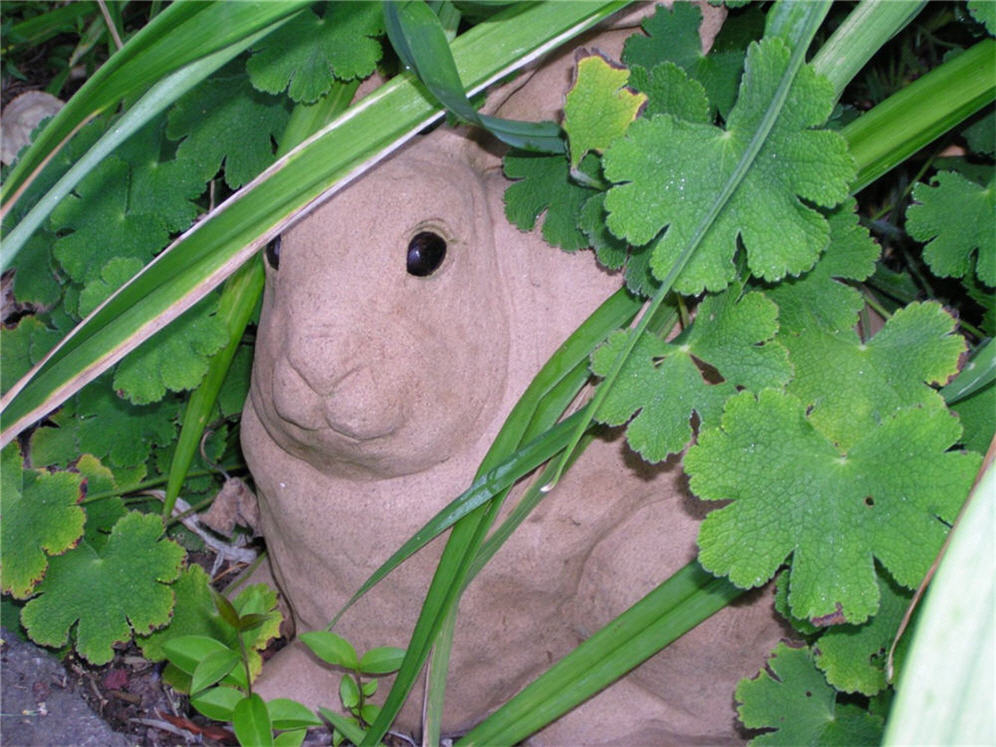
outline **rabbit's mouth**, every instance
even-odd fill
[[[272,400],[273,408],[278,418],[296,429],[308,432],[307,442],[324,433],[342,438],[351,443],[364,443],[389,436],[401,428],[407,418],[397,398],[384,396],[377,382],[368,369],[359,367],[337,382],[333,392],[324,395],[311,389],[304,393],[300,387],[274,387]]]

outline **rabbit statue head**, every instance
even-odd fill
[[[495,251],[493,229],[481,175],[454,151],[457,135],[434,132],[400,157],[391,159],[290,231],[266,253],[268,275],[252,385],[252,404],[276,444],[322,472],[361,477],[393,477],[420,472],[449,458],[495,415],[506,381],[509,322],[502,279]]]

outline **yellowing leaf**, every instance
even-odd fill
[[[46,573],[51,555],[62,553],[74,546],[82,536],[85,516],[83,509],[78,505],[83,489],[81,475],[73,473],[23,469],[23,461],[15,444],[3,450],[0,460],[0,510],[3,519],[0,528],[0,565],[2,569],[2,590],[18,598],[26,598]]]
[[[564,110],[564,125],[569,137],[571,161],[572,168],[576,168],[586,153],[593,150],[600,153],[625,132],[635,118],[640,107],[648,98],[645,94],[631,92],[625,88],[630,70],[615,68],[597,54],[578,61],[577,80],[567,95]]]
[[[114,644],[130,640],[132,632],[147,633],[168,622],[174,603],[173,593],[167,584],[177,578],[185,553],[174,541],[162,539],[163,524],[159,516],[132,512],[117,522],[104,548],[99,553],[85,541],[72,551],[51,559],[49,571],[38,588],[39,595],[29,601],[22,611],[21,620],[34,641],[44,645],[61,646],[66,642],[71,627],[78,622],[76,647],[80,654],[93,664],[104,664],[112,658]]]

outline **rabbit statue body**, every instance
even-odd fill
[[[380,564],[435,513],[466,488],[502,422],[537,371],[559,345],[621,282],[597,268],[589,253],[566,254],[509,225],[502,214],[503,178],[498,157],[465,132],[439,128],[414,142],[327,202],[283,236],[278,262],[270,263],[241,440],[256,483],[273,576],[293,611],[298,631],[322,629]],[[630,453],[617,430],[597,439],[467,589],[460,601],[443,730],[457,734],[479,721],[571,649],[695,557],[695,536],[704,509],[687,491],[677,459],[652,467]],[[738,741],[732,692],[738,679],[756,672],[781,633],[766,595],[755,594],[717,614],[624,678],[532,738],[536,744],[660,744]],[[405,647],[443,545],[439,538],[394,571],[346,613],[336,629],[362,651],[378,645]],[[339,673],[324,667],[296,640],[265,667],[259,686],[265,697],[289,696],[311,705],[336,706]],[[533,120],[552,117],[561,104],[574,59],[569,49],[511,88],[498,113]],[[409,272],[408,250],[417,238],[445,241],[445,254]],[[398,727],[418,730],[421,698],[413,694],[400,716]],[[628,30],[598,36],[599,48],[617,57]]]

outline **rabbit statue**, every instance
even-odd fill
[[[422,136],[306,217],[283,236],[279,252],[268,251],[267,279],[251,385],[242,423],[243,450],[255,480],[273,576],[292,609],[298,631],[322,629],[375,569],[425,522],[467,487],[504,419],[540,367],[562,342],[622,281],[597,267],[590,253],[565,254],[508,224],[503,215],[504,178],[494,144],[442,126]],[[704,509],[688,492],[678,459],[650,466],[629,451],[619,431],[605,431],[468,587],[459,604],[443,730],[454,735],[469,729],[575,646],[695,557],[695,538]],[[755,674],[783,632],[772,613],[770,593],[755,593],[718,613],[621,680],[531,738],[534,744],[681,744],[739,742],[732,694],[738,679]],[[400,566],[346,613],[336,628],[361,651],[380,645],[406,646],[443,545],[441,537]],[[259,687],[265,697],[288,696],[311,705],[337,705],[339,677],[295,640],[264,667]],[[574,54],[570,48],[499,91],[488,104],[502,116],[536,120],[555,117],[570,80]],[[617,58],[640,19],[631,15],[618,28],[581,41]],[[400,716],[398,727],[417,731],[422,703],[414,693]]]

